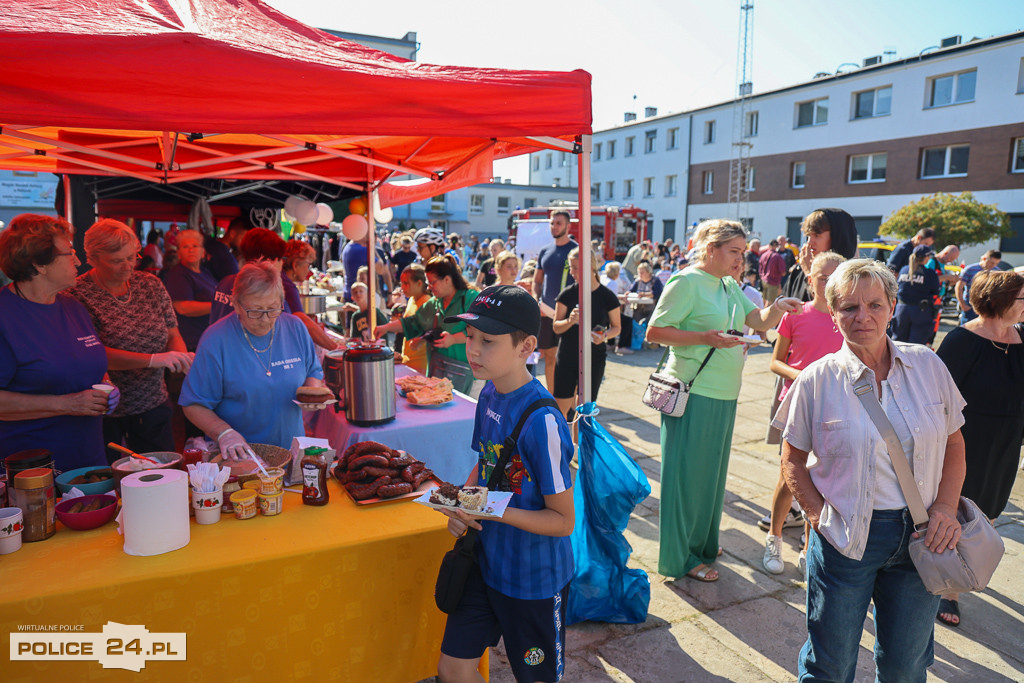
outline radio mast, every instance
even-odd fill
[[[740,0],[740,15],[737,60],[737,91],[733,106],[733,118],[731,152],[729,171],[729,192],[730,214],[735,220],[743,222],[749,230],[752,226],[752,219],[749,215],[749,160],[752,144],[749,140],[747,127],[752,89],[753,33],[753,0]]]

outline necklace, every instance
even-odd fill
[[[266,376],[270,377],[271,375],[270,365],[264,363],[260,354],[271,351],[274,341],[276,333],[276,323],[272,329],[271,339],[268,345],[265,349],[257,349],[253,344],[247,332],[244,328],[242,329],[244,337],[250,347],[256,355],[256,358],[260,365],[266,372]]]
[[[993,340],[989,340],[992,345],[999,350],[1003,351],[1007,356],[1010,344],[1009,342],[1005,342],[1005,346],[1001,346]]]
[[[100,283],[99,278],[94,278],[94,280],[100,287],[102,289],[109,294],[112,299],[120,305],[124,306],[130,303],[132,299],[133,290],[130,286],[130,282],[126,281],[125,286],[128,294],[119,296],[115,294],[104,284]]]

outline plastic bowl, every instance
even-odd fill
[[[152,452],[140,454],[162,463],[158,466],[152,466],[147,469],[179,469],[184,470],[182,454],[173,452]],[[120,493],[120,484],[122,479],[129,474],[140,470],[130,469],[127,466],[130,460],[135,460],[131,456],[127,456],[117,460],[112,465],[116,488]]]
[[[55,509],[56,515],[63,525],[73,530],[88,530],[100,527],[115,517],[118,509],[117,498],[112,494],[85,495],[78,498],[65,499],[56,505]],[[86,512],[73,513],[69,511],[77,502],[88,504],[91,500],[98,499],[110,500],[110,504],[97,510]]]
[[[91,466],[76,469],[64,472],[56,478],[56,483],[59,490],[63,495],[75,487],[85,495],[106,493],[114,490],[115,484],[115,480],[111,471],[112,476],[108,479],[100,482],[84,484],[72,484],[69,482],[79,476],[98,469],[111,469],[108,467],[104,467]]]

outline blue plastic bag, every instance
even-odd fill
[[[574,486],[575,525],[571,538],[575,562],[575,572],[570,585],[567,603],[567,624],[573,624],[586,620],[615,623],[640,623],[646,620],[650,598],[650,581],[645,571],[625,567],[632,549],[623,535],[633,508],[650,494],[651,488],[645,474],[621,446],[595,419],[599,409],[591,402],[579,407],[579,468]]]
[[[644,342],[648,323],[647,318],[638,323],[634,318],[632,321],[632,329],[631,350],[636,351],[641,350],[642,346]]]

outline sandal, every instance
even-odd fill
[[[940,601],[937,616],[938,621],[948,626],[956,628],[960,625],[960,613],[958,601],[942,598]],[[956,617],[956,621],[952,620],[953,615]]]
[[[690,571],[685,575],[688,577],[703,582],[716,582],[719,578],[719,573],[710,565],[701,565],[700,567]]]

